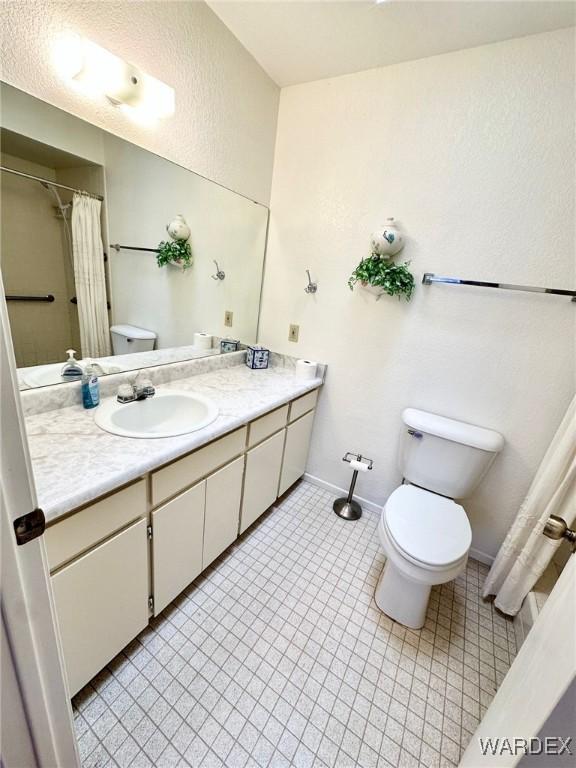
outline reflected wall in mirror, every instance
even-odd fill
[[[108,133],[2,83],[1,172],[2,223],[1,234],[1,266],[21,389],[67,381],[62,375],[68,349],[76,350],[81,367],[96,359],[98,373],[105,374],[220,353],[219,339],[226,336],[247,345],[256,341],[269,209],[167,160]],[[165,227],[180,214],[190,227],[191,266],[187,270],[171,264],[157,267],[156,252],[160,241],[171,241]],[[196,337],[198,333],[208,334],[209,339]]]

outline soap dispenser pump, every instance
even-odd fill
[[[83,374],[83,370],[79,363],[75,358],[76,350],[70,349],[66,351],[68,358],[61,371],[61,378],[65,381],[75,381],[81,379]]]

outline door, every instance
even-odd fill
[[[576,677],[576,557],[572,554],[546,603],[525,640],[463,756],[459,768],[497,768],[517,765],[524,757],[523,749],[514,747],[514,738],[529,739],[537,737]],[[559,758],[542,754],[540,766],[560,764]],[[554,737],[562,738],[573,737],[574,733],[554,733]],[[576,754],[576,744],[571,742],[572,755]],[[506,739],[511,741],[512,751],[506,744]],[[556,740],[554,748],[561,748]]]
[[[51,578],[71,695],[75,694],[128,644],[148,623],[148,557],[147,522],[141,519],[53,574]]]
[[[276,499],[281,468],[285,434],[286,430],[282,430],[254,448],[248,451],[246,455],[246,470],[245,474],[240,533],[244,532],[250,525],[274,503]]]
[[[281,495],[305,473],[308,456],[314,416],[313,410],[288,426],[282,471],[278,494]]]
[[[79,762],[73,726],[72,713],[64,676],[63,659],[54,618],[54,611],[42,536],[21,545],[17,544],[13,523],[17,518],[34,510],[37,506],[16,379],[16,370],[4,299],[0,298],[0,435],[2,448],[0,456],[1,597],[2,623],[2,662],[9,664],[0,681],[2,701],[11,701],[11,707],[0,708],[1,760],[8,768],[35,765],[28,762],[32,751],[39,766],[78,768]],[[0,275],[0,293],[5,296]],[[14,686],[17,686],[18,698],[14,699]],[[8,646],[10,657],[4,654]]]
[[[241,457],[207,478],[206,485],[206,500],[204,525],[203,564],[203,570],[234,541],[238,535],[241,497],[244,468],[244,457]]]
[[[206,481],[202,481],[152,513],[152,530],[154,615],[158,615],[169,603],[199,575],[202,569],[205,498],[206,492]]]

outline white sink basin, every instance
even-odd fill
[[[204,428],[218,417],[218,407],[210,400],[200,395],[185,391],[170,390],[163,392],[158,392],[153,396],[144,400],[121,404],[114,399],[103,404],[97,408],[94,418],[96,424],[101,428],[116,435],[137,438],[151,438],[170,437],[185,434]]]
[[[19,377],[25,386],[32,387],[39,387],[67,382],[62,378],[61,373],[64,363],[60,362],[55,364],[47,364],[21,369],[18,372]],[[122,368],[118,366],[108,365],[97,363],[104,374],[117,373],[122,371]],[[87,361],[81,360],[79,362],[82,368],[86,367]]]

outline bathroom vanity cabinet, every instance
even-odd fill
[[[143,478],[51,524],[44,535],[70,691],[76,693],[179,594],[282,495],[305,471],[317,394],[316,389],[150,473]]]

